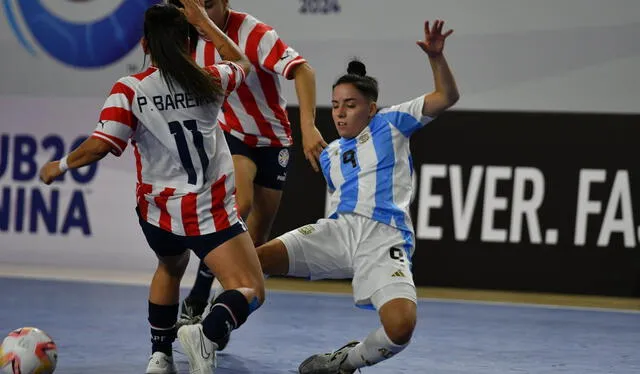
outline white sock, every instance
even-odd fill
[[[343,368],[349,370],[355,370],[366,366],[370,366],[385,360],[404,350],[409,344],[409,342],[403,345],[396,345],[391,341],[385,332],[383,327],[380,328],[369,334],[365,340],[357,345],[348,353],[348,357],[342,365]]]

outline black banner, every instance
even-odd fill
[[[450,111],[411,137],[416,177],[412,213],[417,240],[414,262],[414,274],[417,285],[430,286],[590,294],[640,297],[640,195],[636,192],[640,187],[636,142],[640,137],[640,115],[625,115]],[[297,143],[294,150],[294,163],[289,174],[282,205],[272,235],[276,235],[318,219],[324,215],[325,185],[321,174],[312,172]],[[328,141],[337,138],[328,109],[320,109],[317,123]],[[297,109],[290,109],[290,117],[294,122],[298,117]],[[299,131],[294,123],[296,140],[299,144]]]

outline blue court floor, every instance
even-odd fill
[[[640,312],[631,312],[429,300],[420,302],[418,326],[412,344],[398,356],[373,367],[363,369],[363,373],[394,374],[403,373],[448,374],[544,373],[601,374],[606,373],[625,374],[640,373]],[[0,288],[3,296],[0,305],[0,333],[3,337],[12,329],[24,326],[36,326],[49,333],[59,346],[58,374],[144,373],[150,348],[147,318],[147,287],[89,283],[0,278]],[[299,363],[311,354],[334,349],[351,340],[363,338],[378,325],[377,314],[355,308],[349,296],[269,292],[267,303],[240,329],[235,332],[227,349],[219,355],[218,374],[254,373],[258,374],[295,373]],[[189,373],[185,355],[175,353],[180,373]],[[174,348],[181,350],[177,341]]]

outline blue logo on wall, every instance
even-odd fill
[[[143,34],[144,13],[148,7],[162,0],[126,0],[115,10],[104,18],[88,23],[75,23],[67,21],[51,13],[47,8],[42,5],[41,0],[18,0],[17,5],[11,0],[3,0],[3,7],[9,23],[21,45],[34,56],[36,52],[34,46],[29,42],[19,24],[17,16],[18,12],[33,37],[45,51],[60,62],[76,67],[85,68],[98,68],[114,63],[126,55],[136,46]]]

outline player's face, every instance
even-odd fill
[[[332,116],[337,130],[340,136],[346,138],[352,138],[357,136],[369,123],[376,111],[376,103],[371,101],[366,97],[353,85],[349,83],[337,85],[333,90],[332,99]]]
[[[228,8],[228,0],[203,0],[206,11],[210,19],[221,29],[225,26],[226,20],[226,15]]]

